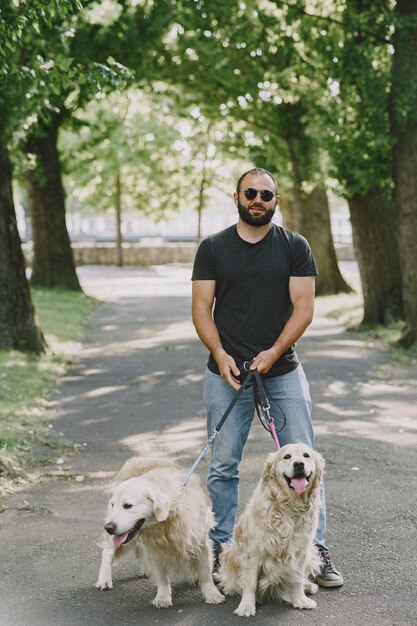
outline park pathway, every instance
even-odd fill
[[[162,455],[175,457],[188,468],[205,441],[205,423],[201,399],[206,352],[197,339],[190,320],[190,267],[125,268],[83,267],[78,271],[85,291],[103,301],[89,321],[83,345],[54,400],[52,438],[65,438],[80,445],[79,454],[63,456],[61,464],[39,469],[51,475],[39,484],[27,487],[5,498],[0,519],[1,572],[0,623],[9,626],[205,626],[237,624],[239,619],[232,614],[238,600],[229,597],[224,605],[204,606],[198,589],[182,583],[174,588],[174,607],[160,611],[150,605],[155,589],[146,579],[139,577],[133,557],[114,565],[114,590],[102,593],[94,589],[101,557],[97,544],[106,508],[107,490],[116,471],[130,455]],[[260,605],[253,624],[296,626],[410,626],[417,624],[416,581],[417,527],[417,365],[390,367],[388,350],[381,344],[347,332],[332,320],[317,318],[297,348],[311,384],[318,449],[327,460],[326,483],[328,518],[328,540],[335,563],[343,570],[345,584],[340,590],[321,590],[317,597],[318,608],[304,613],[285,605]],[[254,423],[241,471],[241,501],[246,502],[256,483],[266,454],[274,449],[272,443],[258,423]],[[203,478],[207,470],[207,458],[197,470]],[[46,450],[38,450],[40,460]]]

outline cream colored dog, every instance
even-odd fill
[[[182,487],[185,470],[173,463],[156,459],[150,460],[134,458],[126,462],[117,476],[109,503],[105,526],[106,532],[102,542],[103,552],[97,587],[102,590],[112,588],[112,559],[133,547],[143,572],[157,584],[157,594],[152,603],[158,608],[172,606],[171,579],[175,577],[192,581],[198,579],[206,603],[219,603],[225,600],[212,581],[212,550],[208,532],[215,524],[209,500],[196,475],[192,476],[186,486]]]
[[[274,599],[281,598],[297,608],[311,609],[316,607],[316,602],[306,596],[306,592],[312,594],[317,592],[318,586],[308,579],[318,572],[320,562],[317,550],[314,546],[313,541],[317,525],[320,505],[320,482],[324,468],[324,458],[304,444],[291,444],[270,455],[263,469],[261,478],[252,497],[237,524],[234,533],[234,543],[223,546],[218,581],[227,595],[242,594],[241,602],[234,613],[240,616],[253,616],[256,612],[256,597],[261,598],[267,595]]]

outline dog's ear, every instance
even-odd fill
[[[153,488],[151,495],[150,493],[147,498],[151,501],[152,505],[153,512],[158,522],[165,521],[168,517],[170,510],[172,501],[170,497],[161,490]]]
[[[325,465],[325,461],[322,455],[316,451],[314,451],[314,459],[316,466],[317,478],[322,479],[324,471]]]
[[[274,473],[273,469],[275,465],[276,461],[276,453],[270,453],[268,456],[263,468],[261,476],[261,479],[264,484],[267,484],[270,480]]]

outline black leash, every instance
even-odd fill
[[[243,368],[248,372],[242,383],[240,388],[237,392],[218,423],[214,429],[213,433],[210,438],[206,441],[200,453],[184,479],[182,485],[184,487],[207,451],[211,444],[212,444],[236,403],[253,378],[255,379],[256,384],[254,387],[255,407],[259,417],[261,412],[268,428],[260,418],[262,424],[271,434],[278,449],[280,448],[274,425],[274,419],[270,414],[270,405],[265,393],[260,374],[258,370],[249,370],[250,362],[245,362]],[[259,402],[257,398],[256,393],[259,393]]]

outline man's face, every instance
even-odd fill
[[[258,227],[266,225],[271,221],[276,209],[279,200],[273,180],[268,175],[264,174],[259,175],[253,174],[248,174],[241,182],[239,193],[235,191],[234,198],[239,214],[241,220],[249,225]],[[263,200],[259,192],[264,190],[274,193],[270,201]],[[247,199],[244,192],[249,189],[254,189],[259,193],[252,199]]]

